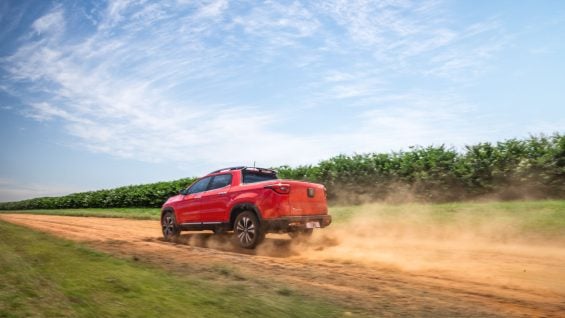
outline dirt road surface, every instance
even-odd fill
[[[487,242],[473,237],[441,239],[425,237],[359,232],[339,226],[318,231],[310,241],[292,241],[285,235],[269,235],[261,247],[253,251],[241,250],[233,246],[230,235],[215,235],[205,232],[183,234],[179,243],[162,242],[159,223],[155,221],[84,217],[2,214],[0,219],[85,243],[94,248],[121,257],[139,260],[179,274],[189,274],[212,278],[219,275],[218,270],[253,288],[268,288],[272,283],[286,286],[306,295],[328,299],[347,308],[345,316],[368,316],[391,317],[397,316],[440,317],[565,317],[565,247],[558,244],[515,244],[507,242]]]

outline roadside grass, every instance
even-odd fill
[[[200,278],[196,274],[179,276],[134,260],[119,259],[93,250],[82,245],[0,221],[0,313],[0,317],[156,317],[162,315],[172,317],[242,317],[246,316],[267,317],[327,317],[340,316],[344,313],[339,307],[326,301],[312,298],[299,292],[275,285],[265,289],[252,289],[236,279],[228,281],[223,280],[218,283]]]
[[[452,225],[465,226],[471,228],[478,228],[487,224],[497,224],[511,227],[516,231],[525,235],[532,235],[545,238],[565,239],[565,200],[536,200],[538,201],[474,202],[466,202],[435,204],[418,204],[414,203],[402,204],[393,204],[375,203],[353,206],[336,206],[329,208],[335,225],[347,223],[357,218],[363,218],[364,220],[377,219],[389,222],[418,223],[427,225],[448,226]]]

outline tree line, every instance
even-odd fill
[[[53,209],[82,208],[110,208],[133,207],[160,207],[168,197],[178,194],[180,190],[185,188],[193,182],[196,178],[186,178],[178,180],[139,185],[133,185],[109,189],[76,193],[58,197],[45,197],[19,201],[15,202],[0,203],[0,210]]]

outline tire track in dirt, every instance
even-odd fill
[[[407,270],[376,261],[359,262],[354,259],[329,259],[326,250],[330,249],[314,238],[315,243],[293,243],[281,235],[270,235],[262,248],[255,251],[242,250],[232,247],[229,235],[213,235],[205,233],[185,234],[178,243],[162,242],[159,223],[155,221],[102,218],[12,214],[1,214],[0,219],[85,243],[99,250],[123,257],[137,259],[179,274],[200,275],[205,278],[216,279],[218,266],[229,266],[235,279],[254,288],[272,288],[273,282],[286,285],[302,293],[332,300],[349,309],[351,313],[365,316],[394,316],[495,317],[499,316],[532,317],[562,317],[565,312],[565,295],[561,289],[532,284],[528,286],[514,285],[499,277],[484,280],[456,270],[446,271],[441,269]],[[559,274],[555,279],[565,281],[564,259],[562,254],[547,258],[529,257],[513,250],[483,251],[472,250],[460,261],[468,263],[464,268],[470,268],[488,260],[488,265],[502,267],[519,262],[535,264],[537,268]],[[330,242],[329,246],[339,246],[339,242]],[[326,254],[316,254],[319,249]]]

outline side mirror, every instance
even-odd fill
[[[188,194],[187,193],[187,189],[183,189],[179,191],[179,194],[184,195]]]

